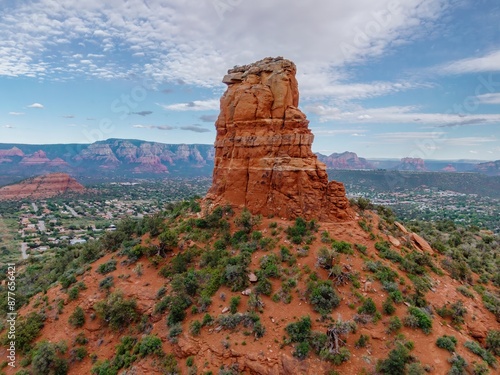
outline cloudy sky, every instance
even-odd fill
[[[310,127],[316,135],[313,150],[327,154],[349,150],[365,157],[421,157],[429,159],[500,159],[500,3],[496,0],[287,0],[84,0],[3,0],[0,15],[0,143],[89,143],[106,138],[134,138],[169,143],[214,143],[214,121],[217,115],[219,98],[225,88],[221,80],[227,69],[269,56],[283,56],[297,63],[301,108],[311,121]]]

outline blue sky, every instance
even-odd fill
[[[106,0],[57,0],[17,1],[3,1],[0,13],[0,143],[89,143],[106,138],[133,138],[169,143],[213,143],[215,136],[214,121],[218,113],[218,100],[226,87],[220,82],[227,69],[269,56],[283,56],[297,63],[301,108],[308,116],[315,139],[312,150],[326,154],[350,150],[363,157],[500,160],[500,3],[496,0],[353,0],[348,1],[314,0],[295,2],[280,0],[200,0]]]

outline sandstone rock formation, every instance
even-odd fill
[[[82,192],[86,189],[74,179],[65,173],[51,173],[53,174],[43,175],[25,180],[17,184],[5,186],[0,189],[0,200],[15,200],[27,198],[34,199],[52,197],[61,194],[71,192]]]
[[[401,159],[401,163],[396,167],[397,170],[404,171],[427,171],[424,160],[420,158],[413,158],[407,157]]]
[[[215,204],[229,204],[241,207],[246,206],[251,212],[289,218],[302,217],[307,219],[316,218],[325,221],[345,220],[350,217],[348,210],[348,202],[343,184],[336,182],[329,183],[325,165],[317,160],[317,156],[312,152],[311,147],[314,137],[309,128],[306,116],[298,109],[299,95],[295,63],[279,57],[264,59],[255,63],[230,69],[222,81],[229,86],[221,99],[220,114],[216,122],[217,134],[215,144],[216,152],[212,186],[207,195],[207,199],[213,200]]]
[[[369,162],[364,158],[360,158],[356,153],[347,151],[342,153],[332,153],[331,155],[327,156],[321,154],[317,154],[319,160],[325,164],[327,168],[345,170],[373,169],[375,168],[374,165]]]

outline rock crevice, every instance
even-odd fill
[[[212,186],[207,195],[207,199],[212,200],[215,205],[230,204],[234,206],[246,206],[253,214],[273,215],[289,218],[302,217],[308,219],[316,218],[325,221],[345,220],[349,218],[348,203],[343,184],[333,181],[329,183],[325,165],[319,161],[311,149],[314,137],[308,126],[309,122],[304,114],[298,109],[299,95],[295,63],[280,57],[263,59],[253,64],[232,68],[222,80],[229,86],[221,99],[219,116],[216,122],[215,161]]]

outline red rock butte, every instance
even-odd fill
[[[28,198],[33,199],[47,198],[70,192],[77,193],[81,193],[85,191],[85,188],[73,178],[64,173],[53,173],[27,179],[17,184],[10,185],[0,188],[0,201],[5,200],[16,200]]]
[[[302,217],[309,220],[314,218],[323,221],[342,221],[350,218],[349,205],[343,184],[333,181],[329,182],[325,164],[318,161],[311,148],[314,137],[308,126],[309,122],[304,114],[298,109],[299,95],[295,64],[288,60],[279,57],[264,59],[249,65],[239,66],[229,70],[223,81],[229,86],[220,101],[220,113],[215,125],[217,132],[215,143],[215,162],[212,185],[206,197],[215,205],[229,204],[238,207],[247,207],[253,214],[272,215],[288,218]]]

